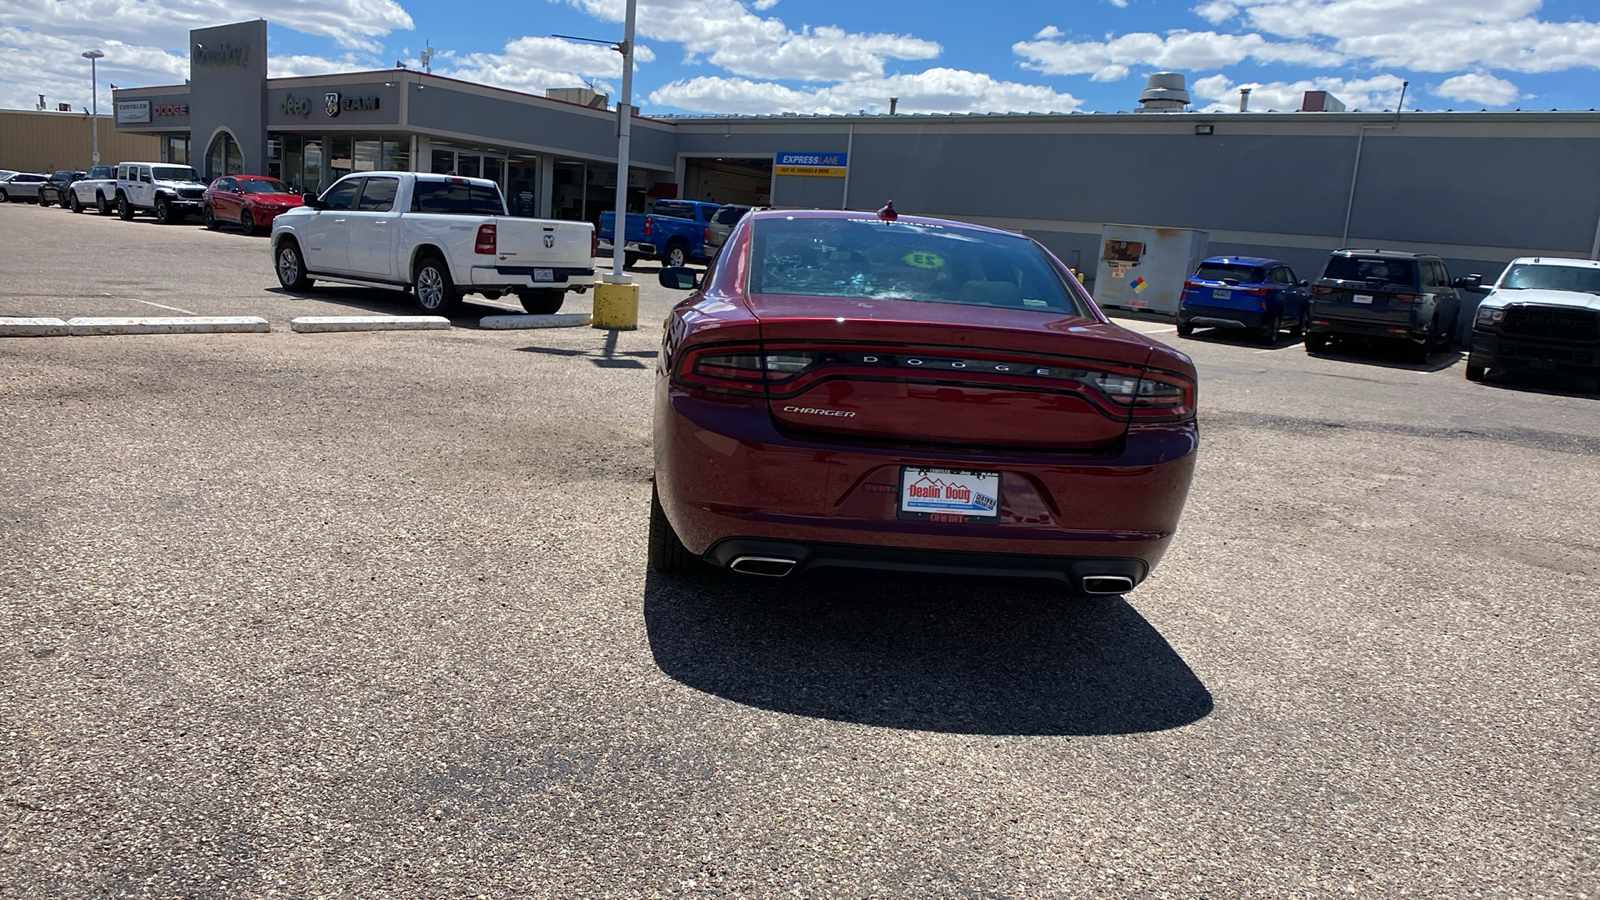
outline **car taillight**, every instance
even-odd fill
[[[1181,421],[1195,416],[1195,387],[1193,383],[1174,375],[1157,376],[1147,373],[1139,377],[1115,373],[1095,373],[1089,380],[1111,401],[1121,407],[1128,407],[1133,422]]]
[[[497,251],[497,226],[493,224],[483,224],[478,228],[475,245],[475,253],[479,254],[494,255]]]
[[[1314,295],[1325,295],[1333,293],[1333,289],[1330,287],[1318,285],[1311,288],[1311,293]]]
[[[750,395],[764,395],[766,391],[766,374],[760,349],[757,345],[731,345],[723,344],[689,349],[683,353],[676,368],[676,380],[682,385],[723,393]]]
[[[591,259],[598,255],[598,239],[596,230],[591,230]]]
[[[1265,297],[1270,295],[1272,290],[1270,287],[1259,286],[1244,289],[1249,295],[1259,297]]]
[[[1184,289],[1189,290],[1198,289],[1203,287],[1203,283],[1195,279],[1186,279],[1184,283]]]
[[[1398,294],[1392,295],[1391,299],[1398,303],[1409,304],[1420,303],[1423,299],[1422,295],[1408,294]]]
[[[645,237],[651,237],[653,234],[653,219],[647,216],[644,222],[644,228],[643,232]]]
[[[709,226],[706,226],[703,230],[703,234],[702,243],[709,242]]]

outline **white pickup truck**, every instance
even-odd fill
[[[179,221],[188,216],[201,214],[206,185],[192,167],[182,164],[129,162],[117,164],[116,204],[119,217],[130,221],[137,211],[152,212],[159,223],[168,224]]]
[[[343,176],[319,197],[307,196],[304,206],[287,210],[273,220],[271,243],[275,273],[284,289],[301,292],[318,280],[411,291],[416,305],[429,314],[450,313],[464,293],[477,293],[492,299],[514,293],[529,313],[554,313],[560,309],[567,291],[584,292],[594,283],[594,228],[588,223],[509,217],[499,187],[491,180],[405,172],[364,172]]]

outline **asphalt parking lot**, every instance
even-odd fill
[[[306,898],[770,896],[1173,897],[1600,896],[1600,637],[1600,401],[1590,385],[1526,381],[1469,384],[1455,355],[1412,366],[1395,354],[1309,356],[1287,337],[1271,349],[1145,320],[1126,323],[1190,352],[1201,368],[1202,453],[1178,540],[1152,579],[1125,597],[1073,603],[1032,584],[874,577],[662,581],[644,567],[656,326],[675,299],[644,266],[640,330],[478,331],[475,318],[515,304],[475,304],[446,332],[301,335],[286,328],[292,316],[408,311],[398,294],[338,288],[292,296],[276,287],[264,238],[0,204],[0,316],[265,315],[272,334],[0,339],[0,897]]]

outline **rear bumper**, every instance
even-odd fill
[[[529,289],[563,289],[580,286],[587,287],[594,283],[595,271],[593,267],[480,266],[474,266],[471,270],[470,284],[476,287],[497,288],[504,290]]]
[[[1308,333],[1315,335],[1339,334],[1407,340],[1418,343],[1425,343],[1428,335],[1428,322],[1418,324],[1406,319],[1398,319],[1391,321],[1381,321],[1348,319],[1322,309],[1317,309],[1310,314]]]
[[[1589,376],[1600,375],[1600,345],[1563,343],[1545,340],[1504,337],[1496,332],[1475,329],[1472,336],[1467,365],[1502,370],[1511,369],[1550,372]]]
[[[1274,314],[1273,310],[1247,309],[1235,309],[1197,304],[1184,303],[1179,307],[1178,318],[1179,324],[1190,324],[1201,327],[1240,328],[1258,329],[1267,325]]]
[[[911,448],[799,439],[779,431],[764,409],[700,399],[677,391],[660,378],[657,388],[655,436],[656,488],[668,519],[689,551],[724,566],[737,555],[783,556],[751,550],[785,544],[801,567],[844,566],[916,571],[989,573],[1004,570],[1061,578],[1093,574],[1126,574],[1138,582],[1157,564],[1173,537],[1192,478],[1199,433],[1193,422],[1134,428],[1116,449],[1097,455]],[[897,516],[900,470],[903,465],[998,471],[1001,475],[1000,518],[994,523],[948,522],[902,519]],[[1127,569],[1105,568],[1113,560]]]

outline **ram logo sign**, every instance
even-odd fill
[[[338,92],[328,92],[325,96],[325,111],[328,116],[336,118],[339,114],[341,106],[341,94]]]

